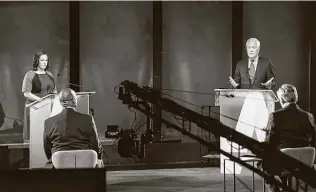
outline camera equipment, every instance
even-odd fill
[[[121,130],[119,136],[120,138],[118,142],[118,153],[119,153],[121,157],[133,157],[134,147],[134,141],[136,136],[133,130],[128,129],[126,130]]]
[[[118,125],[107,125],[107,128],[105,133],[105,137],[108,138],[118,138],[119,136]]]

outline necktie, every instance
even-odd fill
[[[252,83],[253,83],[255,74],[255,70],[254,63],[253,64],[254,60],[250,60],[251,63],[250,64],[249,74],[251,82]]]

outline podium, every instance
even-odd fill
[[[45,120],[60,113],[63,109],[63,108],[59,100],[58,94],[49,94],[41,99],[40,101],[35,101],[25,106],[30,108],[30,139],[29,148],[30,168],[44,168],[47,161],[47,159],[44,151],[43,140],[44,124]],[[85,114],[89,114],[89,97],[96,92],[76,92],[77,98],[77,106],[76,111]]]
[[[275,102],[279,101],[274,92],[270,90],[239,89],[215,89],[215,105],[220,107],[220,119],[221,123],[244,134],[245,135],[261,142],[265,140],[266,132],[262,130],[266,128],[268,121],[269,114],[275,110]],[[251,152],[235,143],[221,137],[220,140],[220,148],[225,151],[234,155],[234,156],[249,155],[251,154]],[[234,170],[234,163],[225,156],[221,154],[220,157],[220,163],[221,173],[229,174],[233,174]],[[236,162],[235,167],[235,174],[246,174],[247,170],[238,164]],[[225,161],[225,169],[224,166],[224,159]]]

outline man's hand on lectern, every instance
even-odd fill
[[[260,83],[268,89],[271,89],[273,85],[274,81],[273,83],[274,77],[271,78],[271,79],[264,83]]]
[[[239,84],[238,85],[232,77],[229,77],[229,81],[234,88],[237,88]]]

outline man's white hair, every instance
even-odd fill
[[[255,41],[258,47],[260,47],[260,41],[258,39],[254,38],[249,38],[246,43],[246,47],[250,41]]]
[[[277,92],[278,98],[283,100],[284,101],[288,103],[296,103],[298,99],[298,94],[296,89],[295,86],[288,84],[283,84],[279,89]]]

